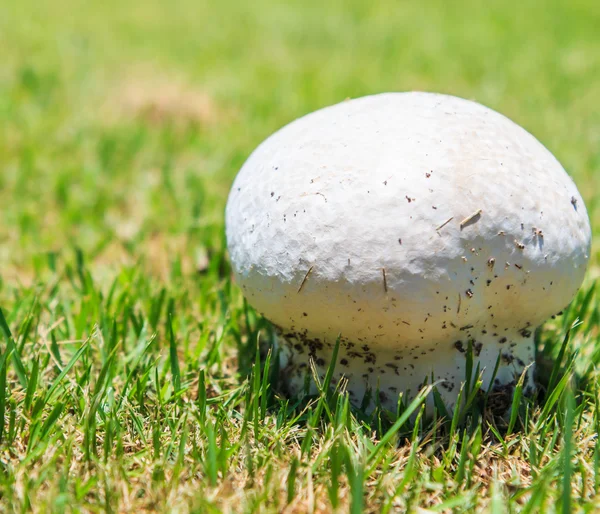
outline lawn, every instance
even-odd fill
[[[430,90],[471,98],[498,110],[528,129],[557,156],[582,191],[594,228],[600,220],[596,191],[600,191],[600,9],[594,0],[415,2],[222,0],[215,2],[184,0],[160,1],[6,0],[0,3],[0,494],[0,512],[174,511],[179,512],[397,512],[598,512],[600,508],[600,401],[596,365],[600,362],[598,297],[599,246],[594,245],[586,282],[568,310],[538,331],[541,393],[534,399],[516,398],[510,420],[495,419],[477,400],[477,383],[468,386],[474,400],[451,419],[423,420],[419,404],[400,415],[377,411],[370,416],[350,407],[342,389],[300,402],[281,396],[274,357],[264,350],[274,341],[271,327],[248,306],[230,276],[223,230],[223,214],[230,183],[247,156],[269,134],[298,116],[346,98],[384,91]]]

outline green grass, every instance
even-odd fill
[[[272,512],[383,511],[594,512],[600,510],[600,399],[596,368],[600,359],[600,317],[595,283],[600,259],[595,245],[586,283],[569,309],[539,331],[539,366],[546,389],[535,399],[520,398],[518,387],[512,416],[505,421],[493,418],[482,405],[477,380],[463,389],[469,407],[450,418],[425,421],[418,400],[396,414],[377,411],[370,416],[350,407],[342,386],[323,384],[318,397],[299,403],[278,393],[276,356],[265,351],[274,340],[269,325],[247,306],[230,276],[223,234],[223,212],[230,181],[253,148],[274,130],[302,114],[349,97],[390,90],[434,90],[472,98],[504,113],[534,133],[561,161],[582,191],[594,228],[600,222],[596,191],[600,190],[600,10],[594,1],[446,2],[276,1],[143,1],[22,0],[0,3],[0,511],[70,512],[91,511]]]

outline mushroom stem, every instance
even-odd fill
[[[491,389],[488,405],[493,411],[503,415],[510,406],[514,389],[522,373],[526,372],[524,387],[525,394],[531,394],[534,389],[534,342],[532,333],[528,331],[524,333],[513,328],[492,334],[482,334],[476,339],[463,333],[454,343],[432,344],[401,351],[394,350],[371,352],[368,344],[355,344],[343,339],[335,366],[332,385],[344,378],[348,378],[348,390],[351,401],[357,407],[363,405],[364,394],[371,394],[367,410],[375,408],[377,395],[382,406],[392,411],[396,411],[399,394],[404,392],[404,402],[411,401],[425,383],[438,382],[437,388],[447,408],[451,411],[455,406],[461,386],[466,382],[468,347],[470,339],[473,362],[473,374],[479,363],[483,392]],[[288,334],[277,338],[282,350],[282,379],[288,393],[295,395],[302,394],[308,379],[310,386],[309,394],[316,394],[317,390],[312,379],[311,360],[322,381],[330,364],[334,342],[322,341],[307,334],[300,337],[292,337]],[[427,405],[428,414],[432,412],[433,397],[429,397]],[[493,364],[499,359],[499,364],[495,377]],[[469,378],[472,385],[477,377],[473,376]]]

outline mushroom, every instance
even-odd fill
[[[347,377],[350,399],[359,406],[366,392],[378,393],[382,406],[395,410],[400,392],[406,399],[415,395],[425,382],[437,381],[442,399],[451,410],[466,376],[467,349],[472,347],[473,367],[483,370],[483,389],[509,393],[525,370],[525,391],[534,391],[534,329],[569,303],[581,284],[590,253],[591,233],[587,212],[577,188],[557,160],[531,134],[497,112],[473,102],[446,95],[414,92],[381,94],[347,101],[312,113],[285,126],[260,145],[243,166],[234,182],[226,208],[226,235],[235,278],[250,303],[275,326],[285,359],[284,379],[290,394],[301,393],[312,366],[324,376],[339,334],[340,345],[334,378]]]

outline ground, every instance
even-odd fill
[[[299,404],[279,394],[275,361],[264,352],[274,338],[270,326],[247,306],[230,276],[223,234],[223,212],[230,181],[253,148],[274,130],[302,114],[343,99],[381,91],[432,90],[474,99],[506,114],[533,133],[558,157],[582,191],[594,228],[600,220],[596,193],[600,186],[600,10],[593,0],[423,2],[303,1],[143,1],[23,0],[0,3],[0,467],[0,511],[325,512],[329,511],[490,512],[592,512],[600,510],[600,451],[596,446],[600,416],[596,366],[600,359],[598,297],[594,287],[600,259],[595,244],[587,277],[579,296],[562,316],[548,322],[538,335],[541,394],[531,399],[515,397],[510,419],[491,417],[476,382],[464,389],[469,405],[453,419],[422,420],[418,403],[397,414],[378,412],[368,416],[349,407],[342,389]]]

